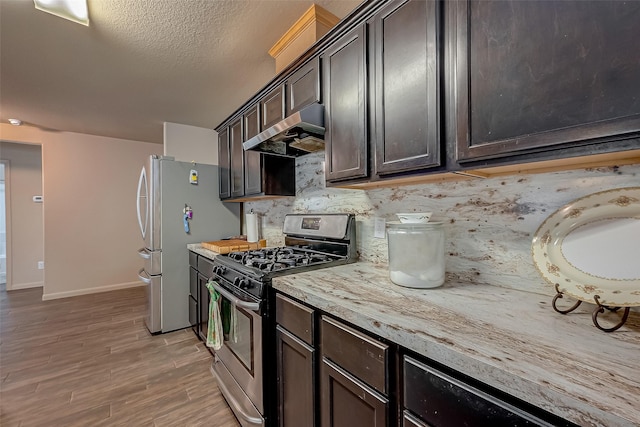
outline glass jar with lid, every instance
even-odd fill
[[[433,288],[443,285],[445,276],[445,259],[444,255],[445,241],[443,222],[411,223],[387,222],[389,269],[390,280],[398,285],[415,288]]]

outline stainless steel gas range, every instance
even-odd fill
[[[356,250],[355,219],[353,214],[292,214],[286,216],[283,228],[286,246],[219,255],[214,260],[213,279],[215,288],[221,296],[220,307],[224,336],[223,347],[216,351],[211,370],[218,383],[222,393],[243,426],[257,426],[274,425],[275,420],[270,411],[273,406],[270,393],[265,393],[266,385],[274,380],[275,360],[272,360],[273,332],[269,306],[269,289],[272,277],[355,262],[357,258]],[[274,370],[265,370],[264,366],[274,366]]]

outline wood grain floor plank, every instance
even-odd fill
[[[194,426],[239,427],[238,423],[221,394],[209,370],[212,359],[210,354],[190,329],[152,336],[144,326],[145,296],[144,287],[42,302],[42,289],[27,289],[8,292],[0,286],[0,423],[2,427],[79,426]]]

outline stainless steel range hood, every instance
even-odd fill
[[[324,149],[324,110],[323,105],[315,103],[308,106],[293,114],[257,135],[243,143],[244,150],[260,151],[269,154],[291,157],[295,157]]]

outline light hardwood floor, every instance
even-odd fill
[[[150,335],[144,325],[145,296],[143,287],[42,302],[42,290],[38,288],[7,292],[2,284],[0,294],[0,427],[55,426],[212,426],[240,426],[222,396],[209,370],[212,357],[190,329],[154,336]]]

